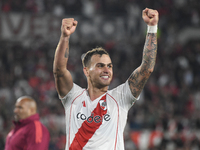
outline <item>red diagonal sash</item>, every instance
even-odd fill
[[[91,114],[91,116],[93,116],[93,119],[92,119],[90,118],[84,121],[78,131],[75,135],[75,136],[69,148],[69,150],[82,150],[82,149],[86,144],[91,137],[93,136],[96,131],[101,125],[103,120],[103,116],[107,113],[107,109],[103,110],[101,105],[99,101],[96,108],[95,108]],[[106,101],[106,95],[99,100],[102,101],[102,100]],[[96,116],[100,116],[98,117],[96,117]],[[94,119],[95,117],[97,119]]]

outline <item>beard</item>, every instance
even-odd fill
[[[89,75],[89,80],[92,86],[98,88],[99,89],[106,88],[110,85],[111,81],[112,80],[108,80],[104,82],[98,78],[93,78],[90,76]]]
[[[19,116],[15,114],[14,117],[14,119],[16,122],[19,121]]]

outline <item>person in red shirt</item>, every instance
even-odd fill
[[[40,118],[38,113],[37,112],[37,105],[34,99],[30,97],[26,96],[21,96],[23,97],[18,98],[15,104],[14,113],[14,117],[15,121],[13,121],[14,125],[14,127],[8,134],[6,138],[6,141],[5,150],[48,150],[49,146],[50,135],[48,129],[40,122]]]

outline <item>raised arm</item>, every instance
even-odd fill
[[[155,10],[149,9],[147,8],[143,10],[142,16],[144,21],[148,26],[147,35],[146,34],[146,39],[143,51],[143,56],[141,65],[135,70],[134,71],[129,78],[128,81],[133,96],[137,98],[143,89],[144,86],[152,72],[153,72],[155,64],[157,51],[157,26],[159,18],[158,12]]]
[[[73,82],[72,77],[70,73],[67,69],[67,65],[69,54],[69,40],[70,36],[75,30],[77,25],[77,21],[76,21],[72,18],[67,18],[62,20],[61,30],[61,34],[60,39],[55,52],[53,67],[53,70],[55,81],[57,91],[60,96],[63,97],[70,91],[73,85]]]

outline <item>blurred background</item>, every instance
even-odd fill
[[[141,97],[130,110],[127,125],[124,132],[125,146],[125,150],[200,150],[200,8],[200,0],[0,0],[0,149],[3,150],[6,136],[12,127],[13,114],[13,110],[16,99],[23,95],[29,95],[36,99],[41,120],[49,129],[51,136],[51,140],[49,150],[64,150],[65,142],[65,122],[64,109],[58,97],[55,87],[52,70],[54,54],[60,35],[61,20],[68,17],[74,18],[79,22],[76,31],[70,38],[70,56],[68,67],[71,72],[75,83],[85,88],[87,87],[86,80],[82,70],[81,55],[89,50],[98,46],[102,46],[110,53],[114,66],[114,77],[109,89],[111,89],[126,81],[134,69],[140,65],[142,58],[142,54],[146,33],[146,25],[142,19],[142,10],[147,7],[158,10],[160,18],[158,29],[158,51],[155,69],[142,92]]]

